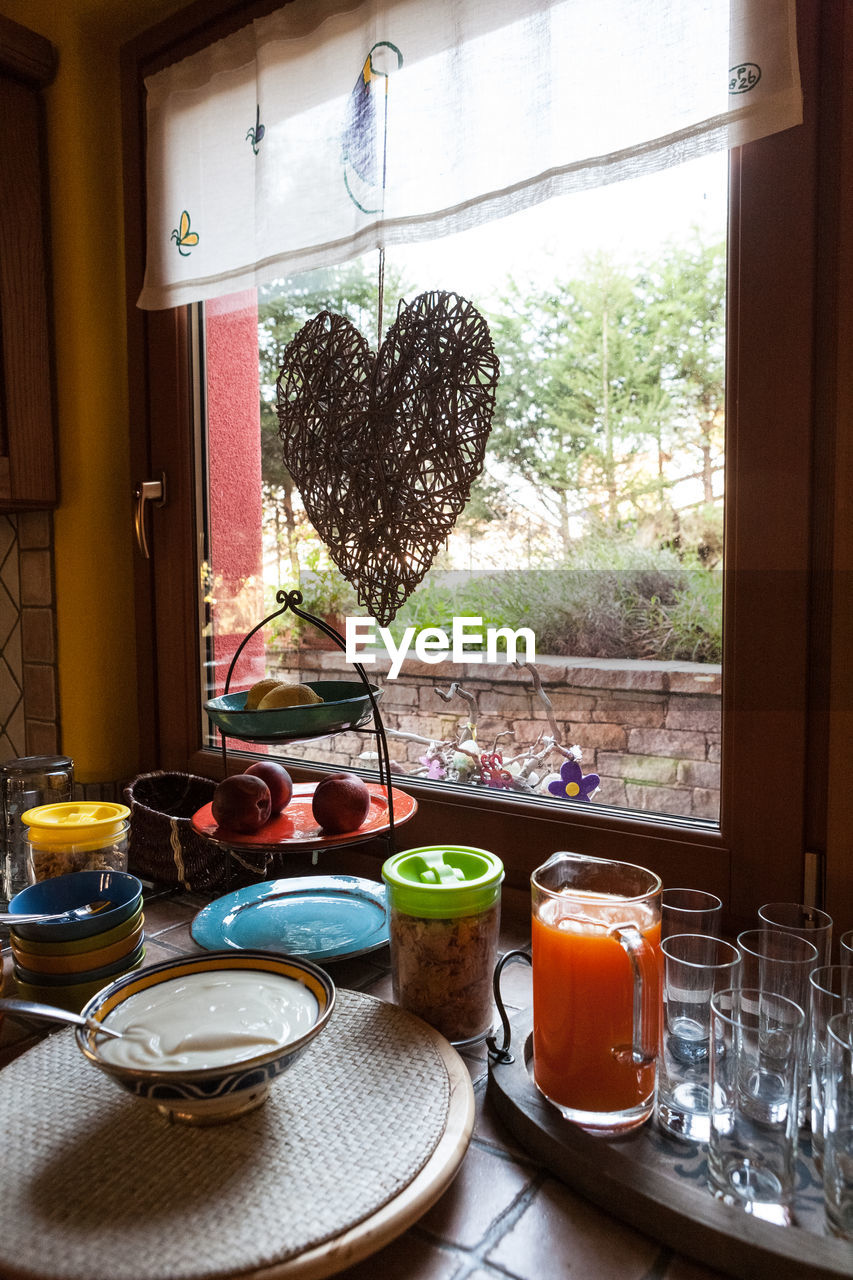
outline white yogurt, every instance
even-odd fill
[[[223,970],[186,974],[132,994],[104,1018],[104,1025],[124,1033],[122,1039],[100,1039],[97,1053],[107,1063],[135,1069],[192,1070],[234,1064],[259,1055],[298,1039],[314,1025],[319,1015],[319,1001],[301,981],[281,975],[248,970]]]

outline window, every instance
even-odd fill
[[[488,317],[501,372],[484,470],[449,540],[385,637],[370,625],[363,660],[383,686],[382,712],[396,773],[436,785],[500,789],[506,798],[568,798],[578,787],[595,788],[594,803],[719,822],[723,490],[726,154],[717,152],[686,164],[556,199],[479,228],[419,245],[389,247],[383,264],[386,311],[440,284],[453,287]],[[309,611],[331,619],[339,629],[367,612],[333,564],[283,464],[276,412],[276,382],[290,340],[323,308],[346,315],[368,339],[377,334],[377,254],[302,275],[204,304],[207,486],[205,696],[221,693],[235,643],[274,607],[275,590],[299,588]],[[232,690],[271,675],[293,680],[352,679],[351,665],[323,633],[285,612],[258,639],[233,673]],[[270,748],[287,757],[339,767],[365,767],[376,755],[373,741],[351,732],[311,743]],[[259,319],[261,420],[251,347],[256,311]],[[563,753],[579,749],[580,764]]]
[[[805,881],[804,853],[828,851],[826,904],[840,923],[853,897],[840,845],[847,791],[823,787],[849,770],[850,741],[844,741],[841,660],[845,617],[832,564],[843,564],[844,514],[826,506],[835,467],[837,396],[846,393],[836,380],[837,336],[831,318],[846,277],[837,275],[836,253],[847,244],[850,210],[841,200],[838,102],[851,92],[838,73],[844,39],[852,39],[849,13],[808,2],[800,5],[800,58],[808,108],[805,125],[746,147],[732,157],[729,246],[726,580],[720,829],[671,817],[641,817],[594,806],[555,808],[455,793],[419,793],[419,817],[405,830],[405,843],[463,839],[497,850],[506,861],[510,881],[523,886],[531,869],[556,848],[577,848],[654,866],[668,883],[689,883],[719,892],[730,906],[734,925],[769,896],[799,900],[814,887]],[[139,315],[130,303],[130,333],[139,355],[132,363],[140,412],[135,463],[138,473],[167,471],[170,499],[154,524],[152,565],[140,566],[141,682],[151,763],[212,773],[219,767],[218,755],[206,744],[198,713],[201,683],[197,650],[196,511],[201,460],[193,454],[188,336],[194,318],[185,310]],[[142,277],[142,76],[247,20],[261,5],[229,17],[223,4],[221,19],[179,41],[175,20],[126,49],[129,293],[133,301]],[[831,341],[813,345],[818,323]],[[822,409],[820,433],[815,430],[815,403]]]

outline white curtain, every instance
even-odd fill
[[[719,149],[734,147],[802,122],[802,105],[797,62],[794,0],[361,0],[294,0],[281,10],[149,78],[147,86],[147,263],[140,307],[158,309],[205,299],[315,267],[344,261],[369,249],[444,236],[575,189],[617,181]]]

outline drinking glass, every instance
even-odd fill
[[[658,1066],[656,1110],[660,1127],[670,1134],[695,1141],[707,1142],[710,1134],[710,1114],[711,998],[714,992],[738,986],[742,960],[736,947],[714,937],[692,934],[670,936],[661,945],[664,961],[663,1017]]]
[[[841,963],[849,966],[853,966],[853,930],[849,930],[839,938],[840,958]]]
[[[792,933],[809,941],[818,949],[818,965],[824,966],[830,964],[833,923],[832,919],[825,911],[799,904],[781,902],[764,904],[758,911],[758,916],[763,927]]]
[[[667,888],[662,891],[661,904],[661,940],[676,934],[699,934],[709,936],[719,936],[722,914],[722,900],[715,895],[701,890],[681,888]]]
[[[829,1051],[828,1024],[836,1013],[853,1012],[853,967],[841,965],[827,965],[813,970],[810,976],[810,1016],[809,1039],[811,1140],[816,1159],[820,1160],[824,1146],[825,1083]]]
[[[737,944],[743,959],[742,986],[785,997],[798,1005],[807,1020],[810,1007],[809,986],[809,975],[818,965],[818,950],[813,944],[793,933],[765,928],[744,931],[737,937]],[[800,1043],[802,1057],[799,1075],[800,1100],[799,1105],[800,1123],[805,1124],[808,1118],[808,1093],[809,1077],[808,1054],[808,1023]]]
[[[853,1013],[843,1012],[833,1015],[828,1024],[829,1053],[824,1080],[825,1099],[823,1172],[825,1212],[828,1226],[833,1233],[853,1242]]]
[[[589,1131],[604,1135],[624,1132],[646,1121],[653,1109],[661,1001],[659,940],[661,881],[651,871],[632,865],[560,851],[532,874],[533,1058],[535,1084],[565,1116]]]
[[[798,1131],[798,1090],[805,1016],[801,1008],[785,996],[756,989],[733,989],[716,992],[711,998],[711,1030],[714,1049],[710,1059],[711,1109],[708,1166],[710,1188],[721,1198],[759,1216],[782,1222],[790,1221]]]

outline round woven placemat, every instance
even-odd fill
[[[430,1158],[444,1131],[450,1098],[448,1071],[428,1028],[400,1009],[360,993],[340,989],[329,1026],[272,1088],[266,1103],[254,1112],[222,1126],[199,1128],[169,1124],[156,1110],[138,1102],[84,1060],[71,1031],[56,1033],[4,1069],[0,1091],[0,1132],[3,1149],[0,1183],[0,1275],[57,1280],[207,1280],[280,1264],[334,1238],[376,1212],[406,1188]]]

